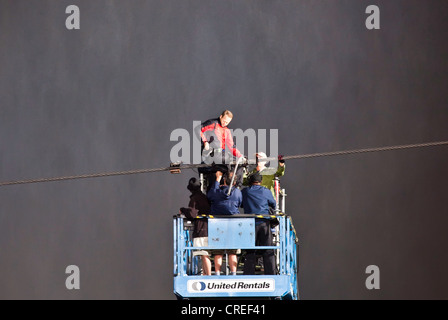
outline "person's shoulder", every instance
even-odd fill
[[[266,197],[273,197],[273,195],[270,189],[269,189],[265,187],[264,186],[262,191],[263,193]]]
[[[244,192],[252,192],[258,190],[260,186],[256,185],[251,185],[242,190],[247,190]]]
[[[269,192],[269,193],[271,192],[266,186],[260,185],[259,185],[257,189],[264,193]]]
[[[213,119],[209,119],[203,122],[202,121],[202,126],[205,126],[213,124],[218,122],[219,120],[219,118],[215,118]]]

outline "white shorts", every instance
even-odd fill
[[[239,249],[233,249],[229,250],[221,249],[215,249],[207,251],[207,250],[202,249],[200,250],[196,250],[193,252],[193,256],[203,256],[220,255],[224,255],[225,253],[232,254],[241,254],[241,250]],[[193,239],[193,247],[208,247],[208,237],[199,237]]]
[[[199,237],[193,239],[193,247],[208,247],[208,237]],[[193,252],[193,256],[210,256],[210,254],[208,251],[201,249],[203,250],[196,250]]]

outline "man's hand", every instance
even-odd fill
[[[278,158],[279,166],[283,167],[285,164],[285,160],[283,159],[283,155],[279,155]]]
[[[221,181],[223,174],[221,171],[216,171],[215,176],[216,174],[216,181],[219,182]]]

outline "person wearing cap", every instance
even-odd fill
[[[187,188],[191,193],[189,203],[187,208],[180,208],[180,213],[185,215],[187,219],[194,220],[194,227],[192,236],[193,238],[193,247],[208,247],[208,221],[206,218],[202,219],[195,219],[201,215],[206,215],[210,213],[210,204],[207,197],[201,190],[201,183],[194,177],[189,180]],[[201,256],[203,272],[204,275],[211,275],[211,262],[210,260],[211,252],[204,250],[197,250],[193,252],[193,256]]]
[[[249,178],[250,186],[242,190],[243,201],[242,204],[245,214],[269,215],[271,208],[275,210],[276,206],[276,202],[271,192],[261,184],[265,177],[258,172],[254,172]],[[271,275],[275,274],[275,257],[273,249],[265,249],[261,250],[247,250],[244,265],[244,275],[253,275],[255,272],[255,267],[256,255],[262,255],[263,259],[264,271],[265,275]],[[269,219],[256,218],[255,233],[255,238],[256,246],[272,246],[272,238],[273,238]]]
[[[284,175],[285,171],[285,161],[280,156],[279,158],[277,171],[273,168],[266,166],[267,161],[264,159],[268,158],[264,152],[259,152],[255,154],[257,161],[257,167],[246,175],[246,176],[243,180],[243,185],[247,186],[250,185],[249,177],[253,174],[258,172],[263,176],[263,180],[261,184],[263,186],[270,190],[275,199],[275,194],[274,183],[275,177],[280,177]]]

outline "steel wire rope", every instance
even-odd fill
[[[156,172],[169,171],[173,169],[173,167],[162,167],[160,168],[142,169],[96,173],[76,175],[43,178],[19,180],[15,180],[0,182],[0,187],[14,185],[63,181],[83,179],[119,176],[141,174],[152,173]],[[348,150],[328,152],[304,154],[300,155],[283,156],[283,160],[305,159],[321,157],[325,157],[346,155],[388,151],[430,147],[448,145],[448,141],[440,141],[438,142],[434,142],[414,144],[401,145],[381,147]],[[181,170],[186,169],[190,169],[208,167],[211,165],[205,164],[187,164],[176,167]],[[266,161],[275,160],[278,158],[269,157],[271,158],[266,158]],[[250,160],[248,164],[254,164],[254,162]]]

